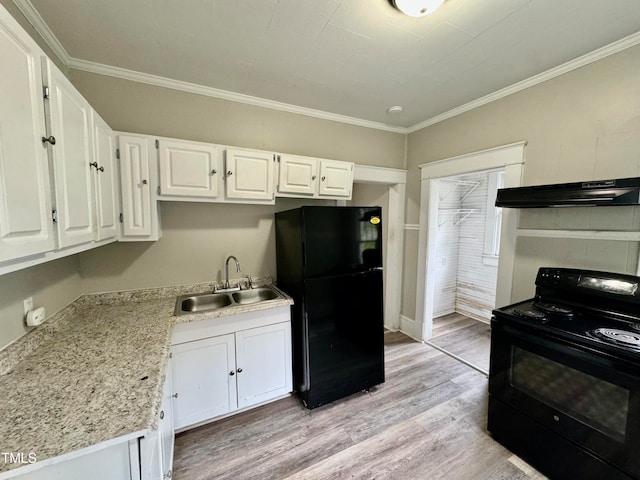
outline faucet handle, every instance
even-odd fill
[[[247,285],[247,289],[253,289],[253,280],[251,275],[248,274],[243,276],[247,279],[246,283]]]

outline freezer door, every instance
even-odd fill
[[[380,207],[303,207],[303,214],[305,274],[306,278],[342,274],[363,271],[382,266],[382,220]]]
[[[348,275],[310,279],[305,282],[305,298],[308,344],[308,389],[305,400],[310,409],[371,387],[384,381],[383,309],[382,292],[382,272],[377,270]]]

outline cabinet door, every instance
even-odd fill
[[[257,328],[236,332],[236,354],[237,372],[238,408],[242,408],[284,395],[292,391],[291,340],[291,331],[290,322],[286,322]]]
[[[268,152],[245,150],[226,149],[226,171],[225,175],[226,197],[232,199],[261,200],[274,201],[274,155]]]
[[[195,142],[172,140],[159,140],[159,173],[160,195],[172,195],[196,197],[215,198],[219,195],[219,181],[224,175],[222,164],[222,152],[221,147]]]
[[[0,56],[3,65],[0,79],[0,126],[0,262],[53,250],[55,246],[51,216],[51,203],[47,151],[40,140],[46,133],[43,114],[44,110],[41,79],[40,51],[33,41],[24,33],[10,15],[3,8],[0,12]]]
[[[91,168],[95,195],[95,208],[96,224],[95,241],[116,237],[118,233],[118,221],[119,205],[117,193],[117,180],[116,137],[112,130],[96,112],[92,110],[94,147],[94,164]]]
[[[291,155],[280,155],[279,158],[278,192],[312,196],[317,193],[317,178],[318,160],[314,158],[293,156]]]
[[[172,478],[172,471],[174,447],[175,438],[174,433],[173,403],[172,399],[173,391],[172,379],[173,359],[171,358],[167,365],[167,369],[163,394],[158,431],[159,429],[162,457],[162,470],[163,474],[162,478]]]
[[[320,173],[319,194],[323,196],[342,197],[351,197],[353,178],[353,163],[349,162],[336,161],[332,160],[322,160],[320,164]]]
[[[234,335],[229,334],[172,346],[173,374],[173,404],[174,426],[175,430],[200,422],[205,421],[228,412],[236,408],[236,385]]]
[[[150,138],[143,136],[119,135],[121,193],[122,207],[122,234],[121,241],[152,240],[157,240],[160,235],[158,221],[158,212],[155,200],[155,194],[152,187],[153,177],[153,165],[150,156]]]
[[[49,88],[49,99],[46,107],[48,122],[48,134],[55,136],[55,145],[49,145],[50,155],[54,177],[55,198],[57,215],[58,245],[62,248],[89,242],[94,239],[90,164],[93,160],[91,116],[91,107],[70,82],[50,60],[46,59],[45,64],[46,81]]]

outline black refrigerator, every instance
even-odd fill
[[[293,298],[292,317],[294,387],[307,407],[312,409],[384,382],[382,235],[381,207],[352,207],[306,206],[297,209],[276,213],[277,285]]]

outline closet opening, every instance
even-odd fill
[[[492,311],[495,307],[502,214],[502,209],[494,206],[497,189],[504,186],[504,168],[499,168],[434,179],[434,186],[438,193],[434,196],[437,202],[435,228],[433,325],[432,336],[428,343],[453,355],[483,371],[488,373],[489,362],[490,330],[489,325]]]

